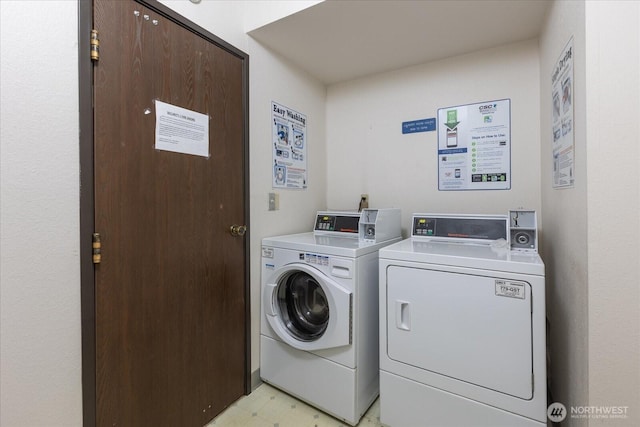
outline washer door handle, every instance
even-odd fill
[[[277,284],[265,284],[262,295],[263,301],[263,308],[266,314],[270,316],[276,316],[277,314],[274,305],[274,294]]]
[[[409,302],[404,301],[396,300],[396,327],[399,329],[409,331],[411,330],[411,325],[410,306]]]

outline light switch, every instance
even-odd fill
[[[270,192],[272,193],[269,193],[269,202],[268,206],[269,206],[268,210],[270,211],[274,211],[279,209],[279,194],[274,192]]]

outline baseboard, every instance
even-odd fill
[[[258,369],[251,373],[251,391],[253,392],[256,388],[262,384],[262,381],[260,375],[260,370],[258,367]]]

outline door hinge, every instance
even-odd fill
[[[99,59],[99,45],[100,43],[98,35],[98,31],[94,29],[91,30],[90,43],[90,50],[91,60],[94,61],[98,61]]]
[[[99,233],[93,233],[92,242],[92,254],[93,264],[97,264],[101,263],[101,237]]]

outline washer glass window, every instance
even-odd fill
[[[294,271],[283,277],[279,283],[277,293],[277,304],[283,323],[287,330],[293,337],[302,341],[313,341],[321,337],[327,328],[329,320],[329,307],[326,295],[318,281],[306,272]]]

